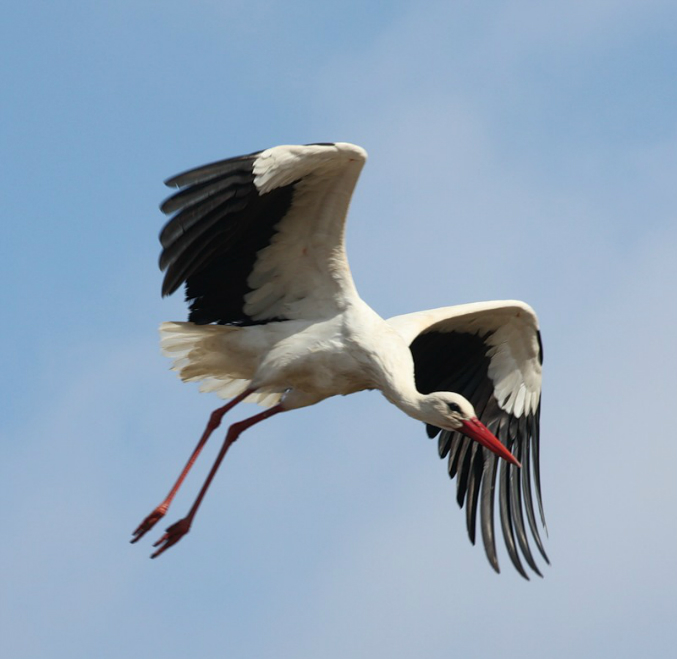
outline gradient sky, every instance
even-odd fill
[[[157,657],[307,658],[667,657],[677,644],[677,532],[674,427],[677,307],[677,4],[650,0],[431,2],[195,1],[27,2],[6,6],[0,26],[2,239],[1,443],[0,654],[11,659]],[[163,179],[194,165],[279,144],[351,140],[371,154],[356,193],[348,226],[349,257],[360,294],[383,316],[476,300],[512,298],[526,299],[540,314],[545,350],[541,465],[552,566],[527,584],[500,554],[502,575],[492,572],[480,546],[470,546],[445,468],[423,428],[372,391],[278,417],[248,432],[229,454],[189,536],[155,562],[148,559],[156,532],[132,547],[127,542],[135,526],[163,497],[219,400],[177,380],[158,350],[157,324],[186,318],[181,294],[161,301],[158,261]],[[176,501],[168,522],[185,514],[218,448],[214,441]]]

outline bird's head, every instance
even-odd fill
[[[451,392],[434,392],[426,396],[427,417],[426,422],[444,430],[460,432],[493,452],[500,457],[511,463],[521,467],[521,465],[512,454],[478,418],[472,404],[465,398],[459,394]]]

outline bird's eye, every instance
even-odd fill
[[[455,403],[448,403],[448,407],[451,412],[461,413],[461,409],[459,405]]]

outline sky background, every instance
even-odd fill
[[[2,503],[0,654],[11,659],[157,657],[313,658],[667,657],[677,644],[677,504],[675,428],[677,235],[677,5],[672,1],[635,0],[439,2],[195,1],[27,2],[7,5],[0,28],[2,240],[0,246],[2,338],[0,499]],[[277,417],[248,432],[229,453],[189,536],[155,562],[148,559],[160,526],[134,547],[127,542],[136,525],[164,496],[219,400],[177,380],[158,349],[157,324],[186,318],[181,294],[162,300],[157,264],[164,178],[206,162],[279,144],[351,140],[371,154],[353,200],[347,235],[351,266],[361,295],[383,316],[483,299],[524,298],[540,313],[545,352],[542,428],[542,475],[552,566],[526,583],[501,552],[502,575],[493,573],[480,546],[471,547],[444,466],[422,428],[372,391]],[[207,449],[166,519],[170,523],[187,511],[220,443],[220,437]]]

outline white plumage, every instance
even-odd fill
[[[457,501],[466,507],[468,533],[474,543],[478,509],[486,554],[498,572],[494,535],[495,486],[498,481],[501,526],[510,558],[521,574],[527,578],[517,547],[531,568],[540,574],[531,554],[524,517],[540,552],[547,561],[535,519],[532,490],[532,477],[543,525],[538,460],[542,352],[536,315],[526,303],[515,301],[486,302],[433,309],[383,320],[358,296],[345,255],[344,228],[351,195],[367,155],[363,149],[347,143],[277,147],[196,168],[166,182],[181,189],[161,206],[163,211],[174,214],[161,233],[163,249],[159,265],[166,271],[162,294],[170,294],[184,283],[191,311],[188,322],[168,322],[161,325],[161,346],[183,381],[201,381],[201,389],[232,401],[214,412],[202,438],[170,494],[136,529],[133,542],[143,536],[165,513],[178,488],[208,438],[226,412],[243,400],[259,403],[267,410],[231,426],[216,463],[188,516],[170,527],[157,544],[156,557],[187,533],[199,505],[227,449],[244,429],[277,413],[314,404],[330,396],[377,388],[405,413],[427,424],[429,437],[439,435],[439,456],[448,458],[449,475],[457,478]]]

